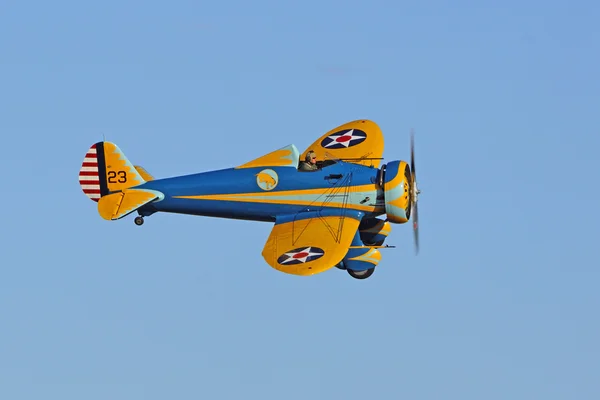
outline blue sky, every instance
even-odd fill
[[[0,132],[2,136],[2,263],[0,285],[0,397],[10,399],[152,399],[177,398],[344,399],[382,398],[433,399],[595,399],[600,397],[598,195],[597,157],[600,107],[598,3],[589,1],[275,2],[45,2],[5,1],[0,8]],[[380,266],[369,280],[357,281],[338,269],[308,278],[284,275],[270,268],[260,256],[272,224],[172,215],[154,215],[140,228],[128,219],[108,223],[99,217],[94,204],[81,191],[76,177],[87,148],[104,136],[117,143],[131,160],[159,178],[234,166],[293,142],[302,150],[330,128],[361,117],[377,121],[386,136],[385,159],[408,159],[410,128],[415,128],[420,189],[421,253],[415,257],[410,226],[394,226]]]

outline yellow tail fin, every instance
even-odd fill
[[[103,142],[105,162],[105,171],[108,191],[111,192],[121,191],[131,187],[140,185],[146,182],[135,168],[126,157],[116,144],[109,142]]]
[[[140,185],[146,182],[138,170],[131,163],[117,145],[113,143],[104,141],[93,144],[86,154],[79,175],[79,182],[84,193],[93,200],[97,201],[102,197],[112,193],[122,191],[126,189]]]

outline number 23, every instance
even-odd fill
[[[108,182],[111,183],[126,183],[127,181],[127,175],[125,171],[109,171],[108,174]],[[118,181],[116,179],[118,173],[119,178]]]

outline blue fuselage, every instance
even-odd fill
[[[301,171],[291,167],[232,168],[170,178],[154,180],[141,185],[140,188],[157,190],[164,194],[164,199],[143,207],[138,211],[145,216],[157,212],[177,213],[258,221],[275,221],[278,216],[294,214],[303,210],[336,209],[344,208],[360,210],[367,216],[376,216],[384,213],[383,192],[377,184],[379,169],[360,165],[338,162],[315,171]]]

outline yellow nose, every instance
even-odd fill
[[[410,170],[407,163],[403,161],[394,161],[386,164],[385,180],[384,187],[385,205],[387,217],[390,222],[397,223],[404,223],[408,221],[410,200],[409,198],[410,186],[409,182],[410,178]]]

